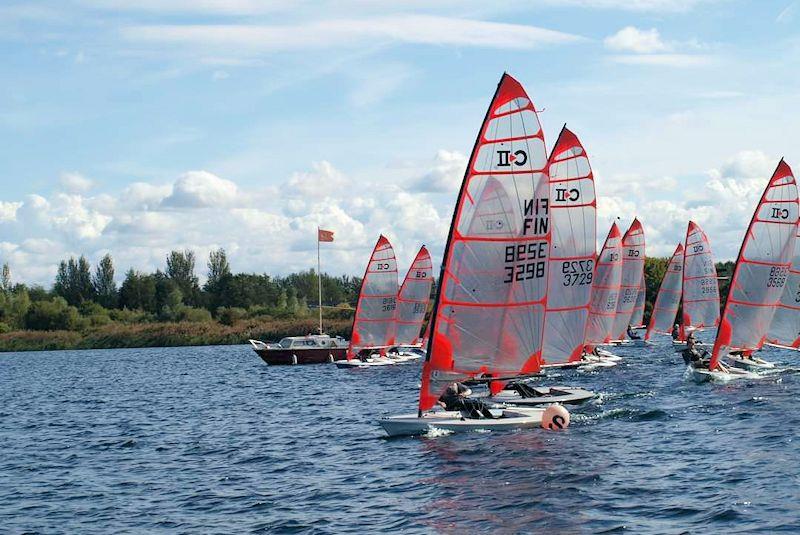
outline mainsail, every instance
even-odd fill
[[[631,325],[636,328],[643,326],[646,295],[646,290],[645,277],[643,272],[639,290],[633,311],[631,321]]]
[[[731,281],[729,291],[713,351],[709,369],[715,369],[721,358],[731,351],[752,351],[760,348],[764,342],[777,304],[781,297],[788,276],[795,245],[798,220],[798,193],[795,179],[789,166],[781,159],[761,198],[743,240]]]
[[[564,126],[549,159],[547,171],[550,184],[551,236],[549,260],[548,297],[543,346],[543,363],[552,364],[580,360],[583,348],[592,290],[592,283],[596,251],[596,201],[593,175],[586,152],[577,137]]]
[[[432,334],[423,370],[419,404],[420,411],[431,409],[449,382],[481,374],[505,376],[538,371],[541,364],[542,336],[546,305],[549,243],[549,203],[545,170],[547,157],[542,130],[533,104],[520,84],[511,76],[504,74],[490,105],[477,138],[459,194],[445,250],[433,316]]]
[[[683,281],[682,277],[684,261],[684,244],[678,244],[670,261],[659,288],[646,333],[645,339],[649,340],[654,332],[669,334],[671,333],[680,303]]]
[[[362,282],[355,314],[350,343],[346,358],[350,360],[356,356],[361,349],[372,347],[383,347],[394,344],[396,317],[396,302],[398,291],[398,278],[396,261],[393,249],[388,239],[381,234],[373,251]]]
[[[781,299],[776,308],[767,336],[768,343],[787,347],[800,348],[800,226],[798,226],[798,235],[795,241],[794,255],[787,280]]]
[[[422,246],[411,265],[398,294],[397,305],[397,324],[395,340],[395,344],[402,345],[415,345],[420,343],[421,330],[430,298],[430,294],[433,276],[431,258],[426,247]]]
[[[597,259],[593,281],[589,316],[585,344],[592,350],[594,346],[606,343],[611,340],[611,335],[617,308],[617,302],[619,294],[622,269],[622,257],[621,234],[615,222],[611,227],[600,254]]]
[[[698,225],[690,221],[687,228],[685,243],[685,255],[683,273],[683,297],[681,330],[682,336],[692,330],[717,327],[719,323],[720,313],[720,300],[716,269],[709,240],[706,235]]]
[[[645,239],[643,227],[637,218],[635,219],[623,237],[622,244],[622,260],[623,264],[622,271],[620,294],[617,306],[617,311],[611,336],[620,340],[625,338],[627,326],[631,324],[634,310],[640,289],[644,270],[645,252]]]

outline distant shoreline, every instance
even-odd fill
[[[0,334],[0,353],[9,352],[67,350],[167,347],[246,344],[248,339],[257,339],[265,341],[275,341],[285,336],[303,335],[317,331],[318,324],[313,318],[280,320],[272,319],[252,319],[239,321],[230,326],[214,322],[162,322],[127,324],[116,323],[91,328],[81,331],[36,331],[32,330],[16,331]],[[325,321],[325,332],[331,335],[349,336],[352,321],[348,319],[334,319]]]

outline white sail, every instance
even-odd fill
[[[583,349],[594,275],[596,232],[596,205],[594,179],[587,155],[579,139],[564,126],[548,161],[548,175],[550,183],[551,237],[548,296],[543,348],[543,362],[547,364],[563,363],[580,360]]]
[[[706,235],[698,225],[691,221],[688,225],[685,242],[685,256],[683,274],[683,299],[681,328],[684,333],[693,330],[716,327],[719,323],[720,313],[720,303],[719,288],[716,269],[710,244]]]
[[[765,341],[776,306],[782,295],[788,276],[795,245],[798,220],[798,193],[795,179],[789,166],[782,159],[766,188],[756,209],[743,241],[731,281],[730,288],[714,347],[709,369],[716,368],[719,360],[732,350],[749,352],[759,349]]]
[[[419,344],[422,326],[429,302],[433,276],[431,258],[426,247],[422,246],[411,265],[398,294],[397,307],[397,329],[394,343],[398,345],[414,345]]]
[[[383,347],[393,344],[396,324],[396,302],[398,290],[398,278],[396,261],[393,249],[387,238],[381,235],[374,249],[363,278],[356,309],[350,343],[347,354],[348,361],[354,358],[362,348]]]
[[[679,306],[682,292],[682,278],[684,258],[684,244],[678,244],[670,261],[659,288],[645,337],[646,341],[650,339],[653,333],[671,334]]]
[[[628,325],[630,325],[640,289],[643,275],[645,256],[645,239],[643,227],[637,218],[635,219],[623,237],[622,244],[622,273],[620,289],[620,294],[617,305],[617,311],[612,332],[613,339],[621,340],[625,338]]]
[[[507,376],[540,370],[547,287],[550,219],[545,170],[547,158],[542,131],[532,102],[518,82],[506,74],[501,80],[479,133],[459,195],[444,256],[444,263],[434,307],[432,333],[427,357],[423,370],[419,404],[420,411],[430,410],[449,382],[480,374]]]
[[[800,235],[795,239],[794,254],[786,284],[772,320],[767,336],[767,341],[771,344],[796,348],[800,348]],[[800,226],[797,233],[800,234]]]
[[[620,288],[622,268],[622,255],[621,234],[617,225],[613,222],[600,254],[597,258],[592,287],[589,318],[585,340],[585,344],[590,351],[596,346],[607,342],[611,340],[613,324],[616,316],[617,304]]]

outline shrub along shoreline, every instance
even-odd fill
[[[214,322],[195,322],[191,321],[125,324],[116,323],[92,327],[79,331],[58,330],[50,331],[17,331],[0,334],[0,352],[90,349],[104,349],[246,344],[248,339],[276,341],[285,336],[296,336],[316,332],[318,324],[313,318],[303,319],[286,319],[257,318],[235,322],[232,326]],[[348,337],[350,332],[351,319],[332,319],[325,321],[326,334]]]

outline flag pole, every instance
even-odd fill
[[[318,228],[317,236],[318,262],[318,268],[317,272],[318,278],[318,297],[319,319],[319,333],[324,334],[323,330],[322,307],[322,293],[321,272],[320,251],[319,226]]]

